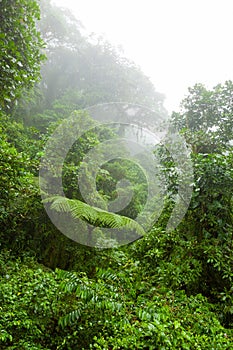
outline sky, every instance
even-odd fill
[[[233,80],[233,0],[129,0],[81,0],[52,0],[59,6],[68,7],[77,18],[81,21],[88,32],[93,32],[104,37],[114,45],[123,47],[125,56],[134,61],[151,80],[157,91],[166,94],[166,99],[164,104],[168,111],[178,110],[180,102],[188,93],[188,87],[192,87],[196,83],[202,83],[210,88],[227,80]]]

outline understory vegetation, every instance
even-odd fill
[[[151,108],[165,120],[167,116],[163,103],[163,95],[157,92],[151,82],[136,65],[101,38],[86,37],[82,31],[82,25],[68,10],[57,8],[48,1],[40,1],[40,7],[35,0],[1,0],[0,5],[0,73],[0,253],[0,348],[9,350],[138,349],[164,350],[183,349],[233,350],[233,152],[232,148],[233,110],[233,82],[227,81],[208,90],[201,84],[196,84],[182,102],[180,112],[174,112],[169,120],[170,128],[177,130],[186,143],[193,169],[192,197],[185,214],[178,226],[168,231],[167,225],[175,205],[178,192],[179,171],[172,156],[162,142],[157,145],[154,152],[159,162],[160,173],[166,186],[163,190],[164,204],[159,218],[147,232],[136,220],[146,203],[148,191],[147,179],[141,168],[126,160],[115,159],[103,163],[96,176],[96,198],[83,199],[83,192],[77,184],[85,156],[95,147],[123,132],[117,124],[113,129],[106,125],[98,126],[85,109],[96,104],[116,102],[138,104]],[[71,116],[78,122],[94,126],[74,143],[66,156],[62,171],[62,180],[65,198],[54,189],[53,196],[42,195],[39,186],[40,162],[45,153],[46,143],[56,128]],[[97,240],[86,246],[65,236],[49,219],[47,209],[77,222],[77,234],[90,231]],[[126,178],[125,192],[132,193],[130,202],[116,213],[110,213],[105,203],[117,200],[119,193],[118,182]],[[104,228],[123,229],[131,243],[120,246],[112,239],[107,246]],[[50,182],[56,184],[57,176],[55,171]],[[137,233],[137,239],[129,239],[132,231]],[[85,190],[91,187],[88,174]]]

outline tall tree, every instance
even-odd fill
[[[27,88],[33,86],[40,76],[40,66],[42,58],[44,57],[41,51],[43,46],[43,42],[36,27],[36,21],[39,19],[40,15],[39,7],[36,0],[2,0],[0,3],[0,81],[1,88],[0,93],[0,109],[6,111],[10,111],[14,103],[21,93],[23,88]]]
[[[181,113],[173,113],[173,122],[179,129],[183,131],[188,142],[192,145],[193,149],[196,153],[211,153],[216,151],[223,147],[224,148],[230,145],[230,141],[232,140],[233,120],[233,81],[227,81],[223,84],[219,84],[209,91],[203,84],[197,84],[193,87],[189,89],[189,95],[181,102]]]
[[[122,53],[102,38],[92,36],[88,37],[84,34],[83,27],[79,20],[75,18],[69,11],[55,6],[49,1],[41,0],[41,19],[39,23],[39,27],[42,37],[46,44],[46,50],[47,60],[41,69],[42,79],[40,85],[40,89],[43,99],[39,99],[37,104],[31,103],[25,114],[25,109],[20,111],[21,115],[28,118],[28,123],[32,124],[36,126],[41,125],[42,115],[48,115],[47,121],[69,116],[73,110],[81,109],[94,104],[117,101],[136,103],[150,107],[155,110],[164,115],[166,110],[163,107],[163,95],[155,91],[153,84],[134,63],[123,57]],[[39,115],[34,122],[32,116]]]

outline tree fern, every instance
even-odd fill
[[[99,208],[93,207],[76,199],[69,199],[65,197],[59,196],[56,196],[48,198],[43,201],[51,204],[50,208],[56,211],[70,213],[74,219],[79,219],[88,223],[96,227],[108,228],[119,229],[126,229],[134,231],[139,235],[144,236],[145,232],[141,225],[132,219],[127,217],[105,211]]]

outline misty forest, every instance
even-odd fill
[[[149,349],[154,350],[192,349],[233,350],[233,149],[233,81],[227,80],[210,89],[198,82],[188,90],[180,104],[180,109],[168,116],[164,104],[164,95],[156,90],[151,81],[134,62],[126,58],[120,49],[115,47],[102,37],[86,34],[82,24],[70,11],[56,6],[46,0],[1,0],[0,5],[0,148],[0,350]],[[116,146],[119,135],[125,140],[136,132],[127,127],[135,117],[136,124],[143,130],[147,129],[158,136],[158,120],[162,131],[166,127],[170,136],[163,143],[161,138],[147,149],[151,156],[139,158],[151,174],[148,178],[141,165],[131,161],[124,146]],[[115,123],[100,123],[94,117],[99,110],[100,120],[107,118]],[[70,142],[78,129],[85,130],[74,142]],[[63,155],[62,170],[56,165]],[[98,160],[100,166],[93,176],[93,170]],[[90,106],[102,106],[93,113]],[[63,149],[70,144],[65,155]],[[55,133],[58,137],[50,142]],[[184,148],[178,141],[183,140]]]

